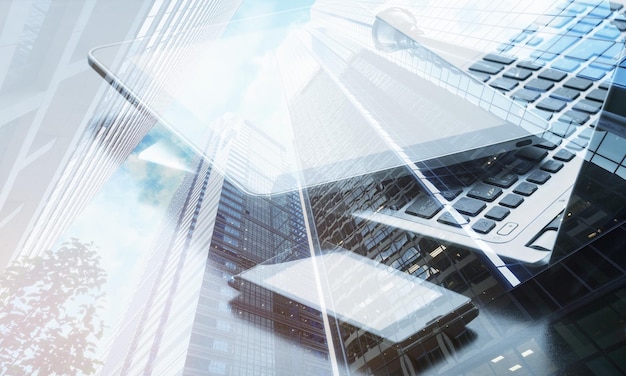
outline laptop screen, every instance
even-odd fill
[[[624,159],[626,155],[626,112],[624,106],[626,95],[626,61],[622,61],[617,67],[610,86],[604,106],[576,181],[556,243],[552,262],[556,262],[593,241],[607,234],[626,220],[626,167]]]

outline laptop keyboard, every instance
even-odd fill
[[[505,220],[513,210],[524,206],[526,201],[558,174],[576,155],[587,147],[609,86],[608,80],[619,61],[623,47],[623,37],[626,30],[626,17],[622,4],[593,1],[571,1],[556,9],[553,14],[540,17],[535,24],[523,30],[493,53],[488,54],[468,69],[477,78],[534,111],[552,124],[541,143],[487,158],[424,171],[425,176],[460,215],[454,215],[444,209],[444,204],[424,191],[415,197],[400,196],[389,207],[415,218],[431,219],[447,226],[458,227],[468,223],[477,234],[488,234],[494,232],[504,236],[513,229]],[[573,181],[563,181],[563,185],[570,185]]]

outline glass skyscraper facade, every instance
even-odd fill
[[[111,352],[102,370],[102,374],[181,373],[192,375],[261,374],[287,374],[300,369],[327,370],[328,354],[319,312],[304,309],[298,304],[261,289],[246,289],[239,297],[228,283],[233,276],[256,265],[285,254],[309,255],[301,205],[297,192],[267,197],[247,195],[227,180],[202,157],[195,156],[195,171],[187,174],[174,197],[162,226],[162,235],[154,242],[154,248],[132,303],[117,329],[129,336],[120,336],[111,346]],[[241,143],[258,141],[264,134],[246,121],[232,122],[229,131],[241,134],[231,149],[246,148]],[[312,323],[301,325],[299,339],[293,337],[292,327],[281,322],[280,317],[285,316],[287,324],[308,315]],[[208,140],[205,152],[209,154],[226,149],[220,138]],[[222,155],[229,167],[244,171],[250,168],[237,159]],[[280,155],[283,151],[276,145],[270,152]],[[308,339],[315,333],[316,340]]]
[[[140,159],[137,148],[168,145],[185,155],[183,163],[164,170],[176,158],[164,152],[160,160],[141,161],[162,169],[136,168],[130,172],[145,176],[141,200],[163,201],[161,209],[126,215],[157,225],[146,252],[138,247],[141,227],[110,231],[114,216],[101,215],[91,225],[113,240],[127,235],[132,246],[99,251],[110,279],[139,270],[137,279],[110,281],[126,290],[127,300],[111,296],[106,304],[121,312],[108,327],[101,348],[86,351],[103,357],[95,372],[102,375],[608,375],[625,373],[626,269],[626,169],[625,62],[620,60],[626,29],[626,4],[596,0],[569,0],[546,11],[522,0],[514,13],[501,4],[372,1],[317,1],[287,32],[277,48],[266,34],[244,47],[261,51],[256,58],[237,66],[238,47],[203,61],[199,52],[227,31],[255,21],[272,30],[274,17],[290,13],[279,6],[243,1],[180,0],[118,4],[53,0],[20,5],[16,0],[0,4],[0,32],[9,40],[0,49],[0,189],[0,268],[19,256],[37,256],[52,246],[99,193],[123,163]],[[544,124],[543,139],[514,134],[509,141],[477,147],[491,127],[460,134],[483,114],[479,108],[513,123]],[[238,98],[274,122],[283,117],[265,111],[276,97],[285,102],[291,134],[277,141],[258,123],[234,110]],[[189,82],[213,95],[199,95],[195,104],[212,110],[195,114],[178,96]],[[428,50],[447,32],[459,42],[460,65],[449,52]],[[219,70],[230,65],[247,68],[207,82],[199,68]],[[450,137],[415,145],[416,136],[433,137],[428,124]],[[534,26],[517,29],[504,23],[521,16],[535,20]],[[0,309],[0,341],[12,324]],[[487,25],[493,33],[474,38],[474,31]],[[241,89],[256,73],[255,90]],[[202,125],[191,139],[184,127]],[[468,51],[479,54],[477,63],[466,61]],[[446,155],[458,145],[468,145],[468,150]],[[267,74],[270,59],[280,78]],[[537,234],[526,238],[525,229],[538,228]],[[74,333],[59,333],[60,345]],[[567,191],[556,200],[547,192]],[[160,185],[175,181],[170,192]],[[464,113],[468,102],[478,108]],[[593,44],[580,47],[587,36]]]
[[[219,36],[239,5],[238,1],[209,3],[176,1],[165,4],[137,1],[120,8],[100,1],[84,4],[49,1],[38,3],[9,2],[3,4],[5,22],[2,64],[5,70],[0,82],[4,99],[1,140],[3,160],[3,197],[0,205],[5,221],[3,225],[3,264],[20,256],[35,256],[52,247],[66,229],[156,123],[152,116],[140,111],[99,79],[85,62],[85,58],[91,49],[99,45],[141,38],[140,48],[154,48],[189,43],[200,38],[213,38]],[[207,22],[222,25],[206,29]],[[110,27],[110,20],[115,20],[114,27]],[[59,41],[67,41],[62,47]],[[124,50],[116,58],[122,58]]]
[[[624,363],[617,360],[617,353],[623,349],[623,341],[611,336],[620,325],[616,308],[623,303],[624,262],[621,252],[625,245],[623,239],[623,195],[612,189],[599,188],[607,181],[617,188],[623,185],[620,167],[622,143],[622,120],[610,114],[621,111],[608,105],[598,122],[609,125],[610,131],[599,126],[593,137],[575,188],[564,218],[556,247],[547,265],[532,265],[504,257],[504,264],[496,262],[476,244],[469,247],[424,233],[410,231],[389,221],[385,223],[357,214],[367,210],[371,212],[404,210],[413,216],[424,216],[430,210],[428,200],[412,200],[426,190],[420,179],[424,177],[440,190],[448,189],[446,181],[470,178],[470,185],[482,176],[471,173],[491,164],[488,158],[433,169],[427,164],[417,166],[427,171],[423,176],[415,176],[409,166],[372,173],[310,188],[309,194],[318,237],[321,244],[343,248],[471,298],[481,313],[466,328],[431,341],[416,338],[413,344],[396,344],[393,352],[387,343],[367,330],[348,325],[342,334],[346,351],[344,361],[354,373],[390,375],[401,374],[498,374],[518,372],[525,374],[557,374],[565,369],[572,373],[620,373]],[[356,13],[346,12],[347,4],[332,4],[314,9],[312,40],[308,53],[317,54],[318,62],[333,59],[324,49],[344,58],[350,55],[338,41],[342,37],[368,47],[372,42],[372,10],[380,11],[386,4],[376,2],[359,8]],[[328,62],[331,71],[320,69],[289,102],[295,123],[301,125],[312,111],[309,103],[322,103],[322,107],[335,109],[353,105],[349,97],[342,95],[342,84],[350,84],[349,72],[332,71],[333,64]],[[297,142],[305,159],[311,151],[310,140],[330,133],[341,139],[342,121],[359,123],[364,113],[375,111],[391,111],[389,106],[379,109],[365,98],[365,111],[339,110],[317,126],[309,125],[295,128]],[[427,77],[437,64],[423,56],[406,54],[393,62],[410,70],[414,64],[426,64],[418,69]],[[365,62],[357,63],[355,57],[351,58],[357,71],[364,72],[365,63],[375,64],[380,55],[363,48],[359,57]],[[379,82],[366,92],[374,97],[377,90],[389,89],[392,84],[381,79],[371,68],[364,79]],[[605,343],[589,345],[586,335],[594,329],[612,338]],[[319,170],[321,174],[343,176],[342,163]],[[610,324],[600,325],[591,318],[593,310],[599,310]],[[360,133],[343,142],[348,143],[362,136],[367,143],[367,133]],[[619,302],[609,308],[601,305],[611,298]],[[610,93],[619,98],[621,91],[618,84]],[[328,127],[320,136],[313,130]],[[595,154],[601,148],[607,153],[602,157]],[[344,33],[332,35],[333,26]],[[570,354],[568,360],[563,363],[562,354]],[[546,343],[554,343],[556,348],[547,348]],[[393,68],[382,69],[389,75]],[[396,113],[389,113],[390,122]],[[445,197],[450,202],[456,196]],[[359,168],[358,162],[349,166]]]

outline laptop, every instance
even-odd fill
[[[420,163],[397,174],[411,177],[406,182],[416,185],[408,189],[397,189],[392,180],[381,181],[380,193],[386,198],[369,207],[365,205],[351,214],[358,219],[376,222],[429,237],[479,249],[489,255],[528,265],[541,265],[550,261],[562,215],[571,195],[572,187],[582,165],[586,150],[593,136],[614,71],[620,60],[626,23],[623,4],[598,1],[566,1],[555,5],[526,27],[516,29],[507,41],[473,61],[469,60],[476,52],[463,46],[455,57],[458,65],[481,81],[519,103],[550,122],[550,129],[537,144],[454,165],[438,166],[434,163]],[[379,5],[374,23],[383,23],[387,31],[373,30],[372,35],[385,34],[386,40],[375,47],[395,55],[399,65],[410,65],[421,54],[422,71],[427,71],[430,63],[433,78],[444,77],[440,69],[435,72],[432,61],[423,58],[425,52],[443,51],[441,42],[428,38],[429,32],[412,23],[410,10],[406,8],[385,8]],[[344,18],[328,10],[324,10],[329,17]],[[396,33],[388,32],[390,26]]]
[[[395,168],[419,184],[419,188],[390,193],[386,204],[362,208],[351,214],[355,217],[383,223],[437,239],[473,246],[493,256],[535,265],[549,261],[555,237],[549,230],[557,228],[582,160],[581,156],[592,134],[613,69],[621,52],[622,31],[625,24],[622,4],[587,0],[558,3],[547,11],[510,12],[496,7],[486,13],[530,17],[538,22],[515,28],[505,24],[497,29],[509,38],[504,43],[484,30],[476,49],[463,30],[452,29],[446,20],[472,7],[403,8],[381,1],[361,12],[371,17],[345,21],[370,30],[366,35],[370,49],[363,50],[362,58],[348,61],[361,76],[393,71],[378,69],[369,54],[395,62],[400,72],[388,82],[397,81],[408,72],[417,73],[413,80],[430,89],[412,93],[437,92],[444,104],[461,96],[477,108],[475,117],[485,121],[498,137],[478,139],[469,136],[486,134],[472,128],[431,140],[430,155],[411,155],[422,151],[420,143],[406,138],[420,136],[417,132],[392,133],[374,118],[373,99],[364,97],[370,88],[357,90],[354,78],[340,73],[327,51],[337,54],[331,42],[347,38],[344,32],[332,34],[332,24],[311,32],[315,41],[327,36],[318,46],[326,48],[301,53],[292,49],[278,49],[268,71],[280,72],[284,94],[311,89],[313,83],[339,88],[344,108],[338,134],[358,135],[359,142],[327,148],[301,148],[294,159],[299,162],[285,168],[264,152],[269,148],[246,148],[236,134],[223,134],[229,124],[220,117],[208,117],[220,102],[204,101],[200,108],[204,113],[191,112],[179,98],[194,96],[184,92],[184,77],[195,77],[201,84],[208,69],[186,70],[184,64],[169,70],[153,57],[166,61],[170,55],[194,68],[203,67],[203,60],[237,47],[232,39],[185,45],[173,55],[166,47],[155,48],[156,55],[144,52],[151,47],[149,39],[94,49],[88,59],[93,68],[141,109],[146,110],[213,162],[220,159],[205,153],[207,139],[185,129],[191,124],[199,128],[211,124],[222,124],[210,130],[225,149],[251,151],[231,159],[248,160],[257,170],[271,171],[271,176],[246,180],[224,166],[223,172],[235,185],[252,194],[273,194]],[[312,51],[317,60],[305,74],[286,76],[282,57],[290,54],[294,61]],[[330,15],[336,24],[336,14],[353,17],[357,12],[333,12],[332,6],[342,6],[336,2],[318,2],[313,11]],[[326,107],[316,111],[319,120],[338,118]],[[436,38],[441,34],[456,36],[462,46]],[[444,12],[443,17],[431,14],[424,20],[421,8]],[[240,71],[221,78],[221,82],[239,81]],[[286,107],[284,96],[265,95],[278,101],[277,107]],[[289,110],[297,115],[314,101]],[[464,84],[481,91],[472,97],[473,90],[458,90]],[[455,108],[434,109],[440,114],[454,113]],[[480,20],[472,25],[483,29],[491,24]],[[391,36],[397,46],[380,39],[380,35]],[[328,144],[342,138],[327,133]],[[500,44],[491,52],[484,51],[496,41]],[[420,25],[406,21],[413,13]],[[325,78],[315,81],[306,74],[316,74]],[[379,120],[391,114],[378,111]],[[235,147],[224,147],[227,138]],[[431,128],[439,131],[446,122]],[[298,127],[290,120],[286,128]],[[462,143],[466,140],[473,142],[470,148]],[[301,128],[316,124],[301,122]],[[307,79],[299,87],[297,78]],[[313,152],[314,159],[302,155]],[[363,136],[372,143],[360,142]],[[355,123],[363,125],[356,132]],[[436,147],[446,145],[443,152]],[[438,137],[435,131],[428,137]]]
[[[331,351],[341,349],[347,363],[357,370],[388,370],[399,365],[389,362],[395,357],[394,346],[409,349],[409,354],[416,359],[437,348],[454,354],[454,347],[448,339],[456,338],[466,331],[466,326],[479,315],[478,309],[471,300],[455,292],[350,251],[325,246],[323,251],[312,257],[306,257],[295,250],[288,251],[233,277],[228,283],[241,293],[230,304],[240,313],[245,312],[271,320],[286,332],[302,334],[302,338],[313,341],[323,339],[319,323],[327,314],[337,320],[337,325],[324,324]],[[615,76],[605,100],[605,104],[576,180],[556,242],[552,258],[556,262],[593,242],[602,251],[596,253],[587,248],[578,259],[593,262],[593,268],[600,268],[612,255],[614,261],[621,260],[624,240],[610,235],[606,244],[601,238],[626,222],[626,109],[623,105],[626,94],[626,61],[622,61],[616,68]],[[268,308],[265,300],[257,300],[262,291],[272,293],[272,308]],[[558,265],[586,270],[585,263],[567,262]],[[416,373],[411,367],[403,373]],[[335,336],[334,329],[342,334]]]

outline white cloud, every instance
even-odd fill
[[[123,166],[103,187],[92,201],[74,221],[72,225],[59,242],[73,237],[85,242],[93,241],[98,248],[102,266],[108,274],[106,289],[108,304],[107,310],[103,315],[108,324],[113,323],[122,313],[122,308],[132,290],[131,286],[143,270],[144,260],[150,253],[172,196],[180,182],[182,174],[179,170],[157,167],[131,156]],[[146,182],[159,181],[156,188],[147,187]],[[150,195],[154,195],[150,200],[145,198]]]

